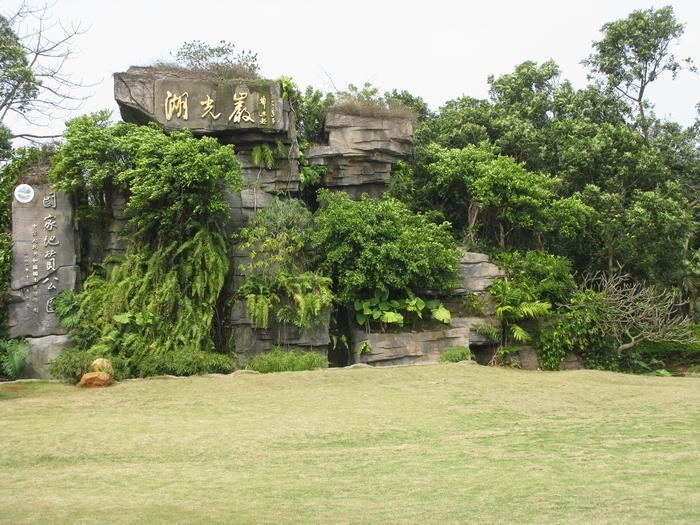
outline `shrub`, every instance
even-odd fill
[[[518,285],[530,286],[537,300],[548,302],[554,306],[566,304],[575,290],[576,285],[572,272],[571,262],[564,257],[553,255],[545,251],[528,251],[523,253],[516,251],[512,252],[502,252],[494,256],[494,262],[500,266],[505,268],[509,279]]]
[[[572,297],[568,305],[557,314],[552,321],[542,324],[537,331],[535,340],[540,366],[543,370],[558,370],[563,359],[570,352],[574,352],[581,357],[586,368],[619,371],[620,357],[615,340],[604,332],[604,314],[602,310],[604,300],[600,294],[591,290],[578,290]]]
[[[439,359],[439,362],[451,362],[456,363],[456,362],[472,360],[473,359],[473,355],[469,348],[464,346],[456,346],[454,347],[449,347],[445,349]]]
[[[320,268],[323,273],[333,279],[338,300],[342,304],[351,308],[355,300],[373,296],[376,290],[389,293],[389,299],[404,295],[406,287],[420,294],[424,290],[429,289],[439,294],[448,295],[453,291],[457,283],[457,266],[461,253],[450,233],[450,223],[437,225],[428,221],[425,216],[412,213],[405,204],[393,198],[371,199],[364,194],[360,201],[352,201],[346,193],[322,190],[318,193],[321,205],[316,214],[318,229],[314,234],[314,244],[322,249],[324,253]]]
[[[654,359],[661,361],[667,364],[672,363],[681,365],[692,364],[700,364],[700,325],[691,325],[691,331],[695,337],[697,342],[692,344],[685,344],[674,342],[654,342],[644,341],[638,344],[634,349],[644,361],[650,361]]]
[[[48,370],[50,375],[55,378],[64,381],[75,384],[79,382],[82,375],[90,371],[90,364],[94,361],[95,357],[87,351],[73,350],[69,350],[60,354],[57,358],[50,362]]]
[[[201,375],[211,373],[231,373],[236,369],[237,363],[235,359],[228,355],[205,352],[193,352],[183,349],[160,355],[151,354],[139,360],[132,371],[132,375],[138,377],[145,377],[159,375],[173,375],[180,376]]]
[[[325,368],[328,364],[327,359],[319,353],[311,351],[309,352],[298,349],[291,349],[286,351],[279,347],[275,347],[272,351],[259,354],[259,355],[248,358],[245,369],[252,370],[263,373],[312,370],[320,368]]]
[[[0,362],[2,374],[8,378],[13,380],[21,378],[27,358],[30,352],[30,345],[23,339],[14,339],[7,341],[0,341]]]

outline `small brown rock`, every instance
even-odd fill
[[[104,358],[98,358],[93,361],[91,365],[91,370],[94,372],[104,372],[108,374],[113,377],[114,375],[114,371],[110,361]]]
[[[98,371],[96,372],[89,372],[83,375],[78,385],[87,388],[102,387],[110,385],[113,381],[113,376],[105,372]]]

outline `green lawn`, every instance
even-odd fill
[[[55,383],[0,384],[0,523],[287,524],[501,523],[528,524],[659,524],[700,522],[700,379],[644,377],[590,371],[550,373],[518,371],[461,364],[427,366],[128,381],[107,389],[87,390]]]

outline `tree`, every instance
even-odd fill
[[[50,11],[54,4],[47,4],[42,7],[34,7],[23,1],[16,10],[7,16],[0,15],[0,149],[3,145],[3,139],[22,138],[30,139],[41,138],[50,138],[55,136],[28,134],[10,134],[4,122],[9,115],[14,114],[32,124],[37,124],[41,118],[63,118],[71,111],[78,109],[86,97],[78,93],[81,88],[89,87],[81,80],[75,81],[66,69],[67,61],[75,57],[74,39],[85,32],[79,25],[67,27],[58,21],[52,22]]]
[[[377,289],[392,295],[405,295],[405,287],[417,292],[428,289],[437,293],[451,294],[457,283],[457,265],[461,253],[449,232],[449,222],[439,225],[429,222],[424,215],[413,214],[403,203],[393,198],[371,199],[365,194],[360,201],[352,201],[346,193],[323,190],[319,192],[320,207],[316,214],[318,229],[314,234],[313,243],[324,251],[320,269],[325,275],[332,278],[339,303],[348,306],[353,304],[355,299],[371,297]]]
[[[67,123],[66,140],[54,156],[49,179],[56,191],[64,191],[79,203],[79,222],[85,217],[109,217],[110,195],[118,188],[127,198],[125,211],[127,220],[121,233],[129,240],[126,254],[110,259],[111,271],[106,273],[102,264],[93,265],[92,272],[84,282],[84,292],[73,298],[67,296],[62,313],[56,310],[65,329],[73,328],[71,337],[79,350],[89,350],[95,356],[118,356],[128,360],[134,374],[143,376],[164,373],[191,374],[209,362],[233,366],[231,360],[211,353],[218,341],[221,350],[229,350],[222,339],[220,294],[230,265],[224,227],[230,217],[230,207],[224,196],[224,189],[240,191],[244,183],[232,145],[222,145],[212,137],[194,138],[188,129],[167,134],[155,125],[141,126],[123,122],[110,126],[107,112],[77,117]],[[104,219],[99,225],[102,229],[91,233],[97,236],[106,230]]]
[[[602,294],[603,302],[599,307],[603,314],[603,331],[614,338],[618,344],[618,352],[622,353],[643,341],[658,342],[670,341],[685,344],[695,343],[695,338],[690,329],[693,320],[679,313],[680,306],[675,295],[656,287],[633,281],[629,276],[621,274],[608,275],[599,273],[584,281],[582,288],[592,289]]]
[[[696,70],[690,57],[678,61],[669,51],[670,44],[680,39],[684,32],[684,25],[676,21],[672,6],[666,6],[657,10],[653,8],[633,12],[625,19],[604,24],[601,30],[603,38],[592,45],[596,51],[581,63],[591,68],[593,77],[598,76],[601,81],[634,106],[636,125],[639,129],[647,145],[649,144],[649,131],[654,119],[651,105],[645,97],[648,86],[662,74],[668,72],[675,78],[678,72],[683,69]]]
[[[404,90],[399,93],[395,88],[390,92],[384,92],[384,98],[390,107],[397,104],[407,107],[416,113],[416,122],[421,123],[427,120],[432,114],[426,102],[420,96],[414,96],[407,91]]]

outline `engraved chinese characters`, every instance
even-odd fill
[[[164,78],[156,81],[155,98],[156,118],[168,129],[175,129],[185,127],[195,130],[209,130],[213,131],[237,129],[257,129],[276,132],[284,129],[284,122],[279,122],[278,109],[282,104],[279,84],[254,84],[250,83],[238,84],[214,83],[201,80],[170,79]]]
[[[256,124],[255,114],[257,113],[258,122],[262,125],[268,124],[268,97],[264,95],[259,95],[257,105],[247,102],[250,93],[246,91],[235,91],[232,97],[233,103],[233,110],[227,120],[237,124],[243,122]],[[163,104],[166,121],[170,121],[174,118],[189,121],[189,116],[188,100],[189,94],[185,92],[178,96],[167,90]],[[209,117],[213,120],[218,120],[222,112],[214,113],[215,101],[208,92],[203,100],[198,101],[203,108],[202,119]],[[271,124],[275,124],[275,100],[269,99],[269,114]]]
[[[13,201],[13,261],[11,283],[11,294],[14,300],[10,306],[10,336],[15,337],[23,335],[36,336],[62,333],[52,306],[52,301],[59,290],[75,287],[77,275],[72,208],[66,196],[44,187],[34,187],[35,198],[29,202]]]

